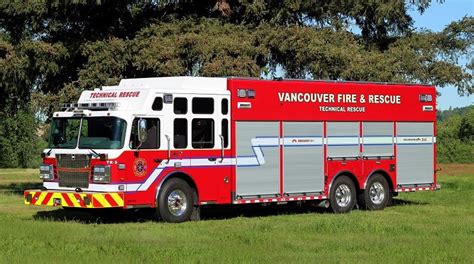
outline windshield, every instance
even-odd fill
[[[115,117],[85,117],[83,118],[54,118],[52,122],[50,138],[49,139],[49,148],[75,149],[77,145],[79,148],[92,149],[119,149],[123,147],[126,129],[126,122],[122,119]],[[79,134],[79,145],[77,142]]]

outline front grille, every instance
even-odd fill
[[[90,168],[90,155],[84,154],[57,154],[56,157],[59,169],[60,168]]]
[[[87,188],[89,187],[90,167],[90,155],[84,154],[56,154],[57,164],[57,171],[59,179],[59,187]]]
[[[89,171],[63,171],[59,170],[58,172],[59,180],[59,186],[62,187],[75,187],[88,188],[89,186]]]

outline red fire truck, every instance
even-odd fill
[[[435,88],[430,86],[356,82],[290,80],[266,80],[234,78],[164,77],[155,78],[124,79],[116,86],[107,86],[90,91],[84,91],[77,103],[65,105],[64,110],[53,115],[48,148],[42,153],[43,163],[40,167],[40,178],[44,181],[42,190],[25,190],[24,195],[25,204],[36,205],[91,208],[117,207],[126,209],[151,207],[156,209],[161,218],[170,222],[182,222],[197,216],[201,205],[220,204],[282,203],[296,201],[326,201],[335,213],[351,212],[356,203],[362,208],[370,210],[383,209],[398,192],[436,190],[436,133]]]

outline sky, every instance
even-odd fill
[[[452,21],[456,21],[465,16],[474,16],[474,0],[446,0],[443,4],[439,4],[437,1],[432,1],[431,6],[421,15],[415,10],[411,10],[410,13],[414,20],[414,26],[419,29],[423,28],[435,31],[440,31]],[[442,93],[437,99],[437,109],[442,110],[450,109],[448,107],[461,107],[469,105],[474,105],[474,95],[468,96],[458,96],[456,87],[450,86],[443,88],[438,88],[438,92]]]

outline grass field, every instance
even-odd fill
[[[287,206],[259,208],[217,208],[203,209],[203,221],[178,224],[170,224],[152,221],[145,210],[135,214],[131,212],[115,211],[91,215],[86,212],[70,212],[62,209],[30,206],[23,205],[21,193],[24,188],[38,187],[37,170],[0,170],[0,263],[63,263],[99,263],[146,263],[150,262],[173,263],[202,263],[253,262],[258,263],[371,262],[436,263],[441,262],[474,263],[474,164],[468,165],[439,165],[443,169],[438,177],[443,190],[436,192],[419,192],[399,195],[392,206],[383,211],[371,212],[355,210],[351,214],[339,215],[331,214],[320,208]]]

